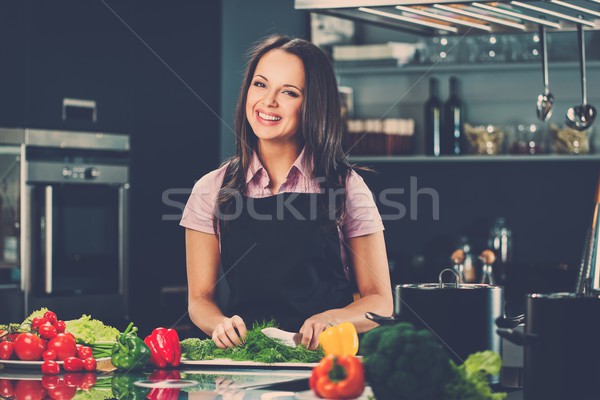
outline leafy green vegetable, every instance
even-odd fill
[[[377,400],[490,400],[502,400],[507,394],[492,392],[487,380],[487,375],[497,375],[501,368],[501,360],[499,354],[489,351],[472,354],[460,367],[454,364],[430,332],[426,330],[417,330],[411,323],[401,323],[390,326],[381,326],[367,333],[361,342],[360,352],[364,355],[365,372]]]
[[[112,399],[114,398],[111,389],[98,389],[94,387],[89,390],[78,390],[75,397],[78,400],[101,400]]]
[[[280,341],[268,337],[260,331],[267,327],[275,327],[276,323],[272,321],[267,323],[256,324],[248,331],[244,346],[225,349],[219,349],[211,339],[202,340],[195,338],[186,339],[181,342],[182,352],[184,357],[189,360],[197,360],[230,359],[238,361],[252,361],[268,363],[283,362],[300,362],[307,363],[320,361],[324,354],[320,348],[315,351],[309,350],[302,346],[298,346],[294,348],[284,345]]]
[[[47,311],[49,311],[47,308],[43,307],[41,309],[37,310],[32,313],[22,322],[21,327],[25,328],[26,326],[28,327],[30,326],[33,319],[37,317],[42,318]]]
[[[65,321],[66,325],[66,331],[74,334],[78,342],[88,344],[92,344],[97,341],[108,341],[115,342],[120,332],[115,328],[107,325],[98,320],[93,319],[88,315],[82,315],[82,317],[76,320]]]
[[[472,354],[465,361],[462,365],[458,366],[451,361],[451,365],[454,372],[452,380],[446,385],[446,400],[500,400],[506,397],[506,393],[494,393],[488,384],[487,377],[499,374],[501,369],[502,362],[500,357],[497,353],[490,351],[485,351]]]

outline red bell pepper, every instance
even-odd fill
[[[176,388],[153,388],[148,395],[146,399],[153,400],[177,400],[179,397],[180,389]],[[157,382],[165,380],[181,380],[181,373],[177,370],[166,371],[162,370],[155,370],[150,374],[149,380],[153,382]]]
[[[143,340],[150,349],[151,355],[151,363],[158,368],[175,367],[179,365],[181,357],[181,349],[178,335],[174,329],[168,329],[161,327],[154,329],[152,333]]]
[[[359,397],[364,390],[365,386],[364,369],[361,361],[357,358],[353,356],[347,355],[340,356],[328,355],[322,359],[320,363],[313,370],[309,382],[310,388],[314,391],[317,396],[327,399],[353,399]]]

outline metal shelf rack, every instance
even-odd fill
[[[419,0],[402,1],[366,0],[357,1],[347,0],[295,0],[295,9],[330,15],[347,19],[363,21],[427,36],[442,35],[455,35],[501,33],[514,33],[537,32],[540,25],[544,26],[550,31],[566,31],[575,30],[578,24],[586,29],[600,30],[600,0],[581,0],[569,1],[563,0],[525,1],[508,0],[496,2],[486,2],[458,0],[439,0],[435,1]]]

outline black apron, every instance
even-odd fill
[[[340,243],[336,226],[328,218],[328,212],[323,202],[327,200],[325,194],[309,193],[281,193],[270,197],[260,198],[239,197],[236,217],[226,222],[220,221],[221,259],[224,274],[230,290],[226,311],[226,315],[240,315],[249,329],[253,323],[275,319],[283,330],[298,332],[305,320],[311,316],[326,310],[345,307],[353,301],[351,285],[346,276],[341,258]]]

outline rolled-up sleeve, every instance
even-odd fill
[[[344,237],[348,238],[366,235],[384,230],[382,219],[374,200],[373,195],[364,181],[355,171],[352,171],[348,178],[346,188],[345,214],[342,219],[340,228]]]
[[[211,234],[215,234],[213,222],[215,204],[217,196],[223,181],[225,170],[225,166],[207,174],[200,179],[194,186],[191,194],[186,204],[180,224],[181,226],[198,231]]]

